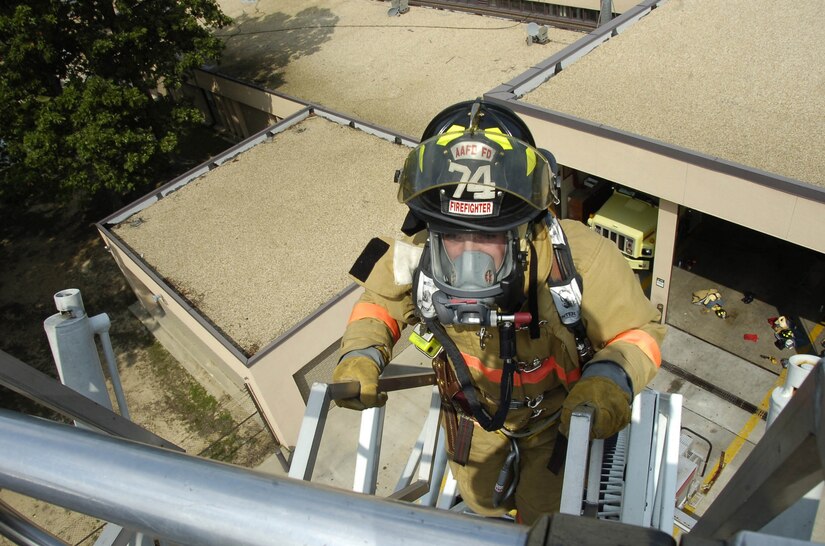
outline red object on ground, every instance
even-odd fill
[[[754,342],[758,341],[758,335],[756,334],[744,334],[744,339],[748,341],[752,341]]]

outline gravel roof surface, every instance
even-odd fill
[[[247,354],[251,356],[351,284],[347,271],[372,236],[397,235],[407,209],[397,202],[393,176],[410,149],[320,118],[311,118],[213,170],[117,226],[112,230]],[[221,8],[237,22],[221,32],[227,36],[225,57],[217,70],[415,138],[419,137],[431,117],[450,104],[475,97],[512,78],[581,37],[580,33],[552,29],[549,44],[526,46],[526,25],[507,20],[414,7],[404,16],[388,18],[389,2],[362,0],[314,1],[282,0],[220,0]]]
[[[391,3],[368,0],[262,0],[255,2],[240,0],[219,0],[222,10],[236,20],[234,26],[220,31],[227,45],[221,62],[216,68],[221,72],[307,101],[319,103],[329,108],[418,139],[429,120],[445,107],[462,100],[472,99],[513,78],[580,38],[584,34],[551,28],[547,45],[526,45],[526,24],[508,20],[413,6],[409,12],[399,17],[386,16]]]
[[[393,175],[411,149],[318,117],[312,117],[256,146],[164,198],[113,228],[114,232],[140,254],[142,258],[250,356],[346,288],[352,282],[346,273],[368,241],[376,235],[397,235],[407,209],[397,202]]]
[[[521,99],[526,102],[742,164],[820,186],[825,186],[825,54],[825,11],[821,0],[800,0],[790,3],[767,0],[669,0],[624,32],[605,43]]]

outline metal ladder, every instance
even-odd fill
[[[443,435],[439,424],[440,400],[437,388],[431,387],[429,407],[423,425],[393,492],[388,498],[410,502],[416,501],[425,506],[447,507],[455,498],[455,481],[448,475],[445,487],[440,486],[449,473]],[[303,422],[290,463],[289,477],[310,481],[315,469],[318,451],[325,428],[331,401],[357,395],[358,384],[354,383],[315,383],[311,389]],[[352,491],[375,495],[381,452],[386,407],[366,409],[362,413],[359,435],[357,440],[355,470]],[[436,381],[432,370],[420,367],[391,363],[378,382],[381,391],[390,392],[431,385]]]
[[[561,508],[561,513],[590,516],[659,529],[672,535],[681,419],[682,396],[677,394],[663,394],[647,389],[634,399],[631,424],[606,446],[604,440],[589,441],[591,408],[580,407],[573,413],[567,450]],[[425,421],[390,498],[453,511],[467,511],[463,503],[456,504],[458,487],[450,472],[439,420],[440,404],[438,390],[433,387]],[[311,481],[331,401],[357,395],[357,383],[314,383],[310,393],[304,419],[290,465],[289,477]],[[363,410],[355,454],[356,460],[352,491],[375,495],[386,407]],[[391,363],[379,381],[379,390],[390,392],[432,384],[435,378],[429,369]]]
[[[669,534],[673,534],[676,486],[679,456],[682,398],[680,394],[666,394],[646,389],[634,398],[630,424],[613,438],[606,440],[589,440],[592,408],[581,406],[572,413],[560,512],[615,521],[658,529]]]

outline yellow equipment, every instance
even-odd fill
[[[614,242],[623,254],[631,267],[636,270],[650,270],[654,253],[658,211],[657,207],[643,200],[635,198],[615,190],[614,193],[596,213],[588,219],[588,225],[597,233]]]

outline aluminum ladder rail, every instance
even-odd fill
[[[411,502],[417,501],[424,506],[443,506],[450,503],[445,497],[455,498],[455,491],[449,487],[453,482],[448,478],[447,492],[440,495],[439,488],[432,484],[441,484],[447,469],[447,461],[443,435],[439,426],[440,400],[437,389],[433,387],[425,421],[395,488],[389,498]],[[331,401],[356,396],[358,392],[358,382],[339,383],[315,383],[311,389],[303,422],[290,464],[289,477],[310,481],[317,461],[317,454],[324,432]],[[362,413],[360,429],[357,441],[355,472],[352,491],[375,495],[386,407],[366,409]],[[389,392],[431,385],[436,381],[432,370],[417,366],[408,366],[391,363],[379,380],[379,390]]]
[[[661,530],[669,535],[673,533],[676,485],[679,457],[679,441],[681,422],[682,395],[676,394],[665,394],[646,389],[634,398],[630,424],[617,434],[615,447],[606,450],[605,440],[589,440],[593,408],[582,406],[575,409],[571,418],[560,512],[569,514],[596,517]]]
[[[457,542],[469,536],[479,545],[526,545],[531,528],[351,492],[284,477],[278,477],[211,460],[133,442],[0,409],[0,437],[7,439],[9,448],[0,450],[0,487],[180,544],[215,545],[370,544],[431,545]]]

